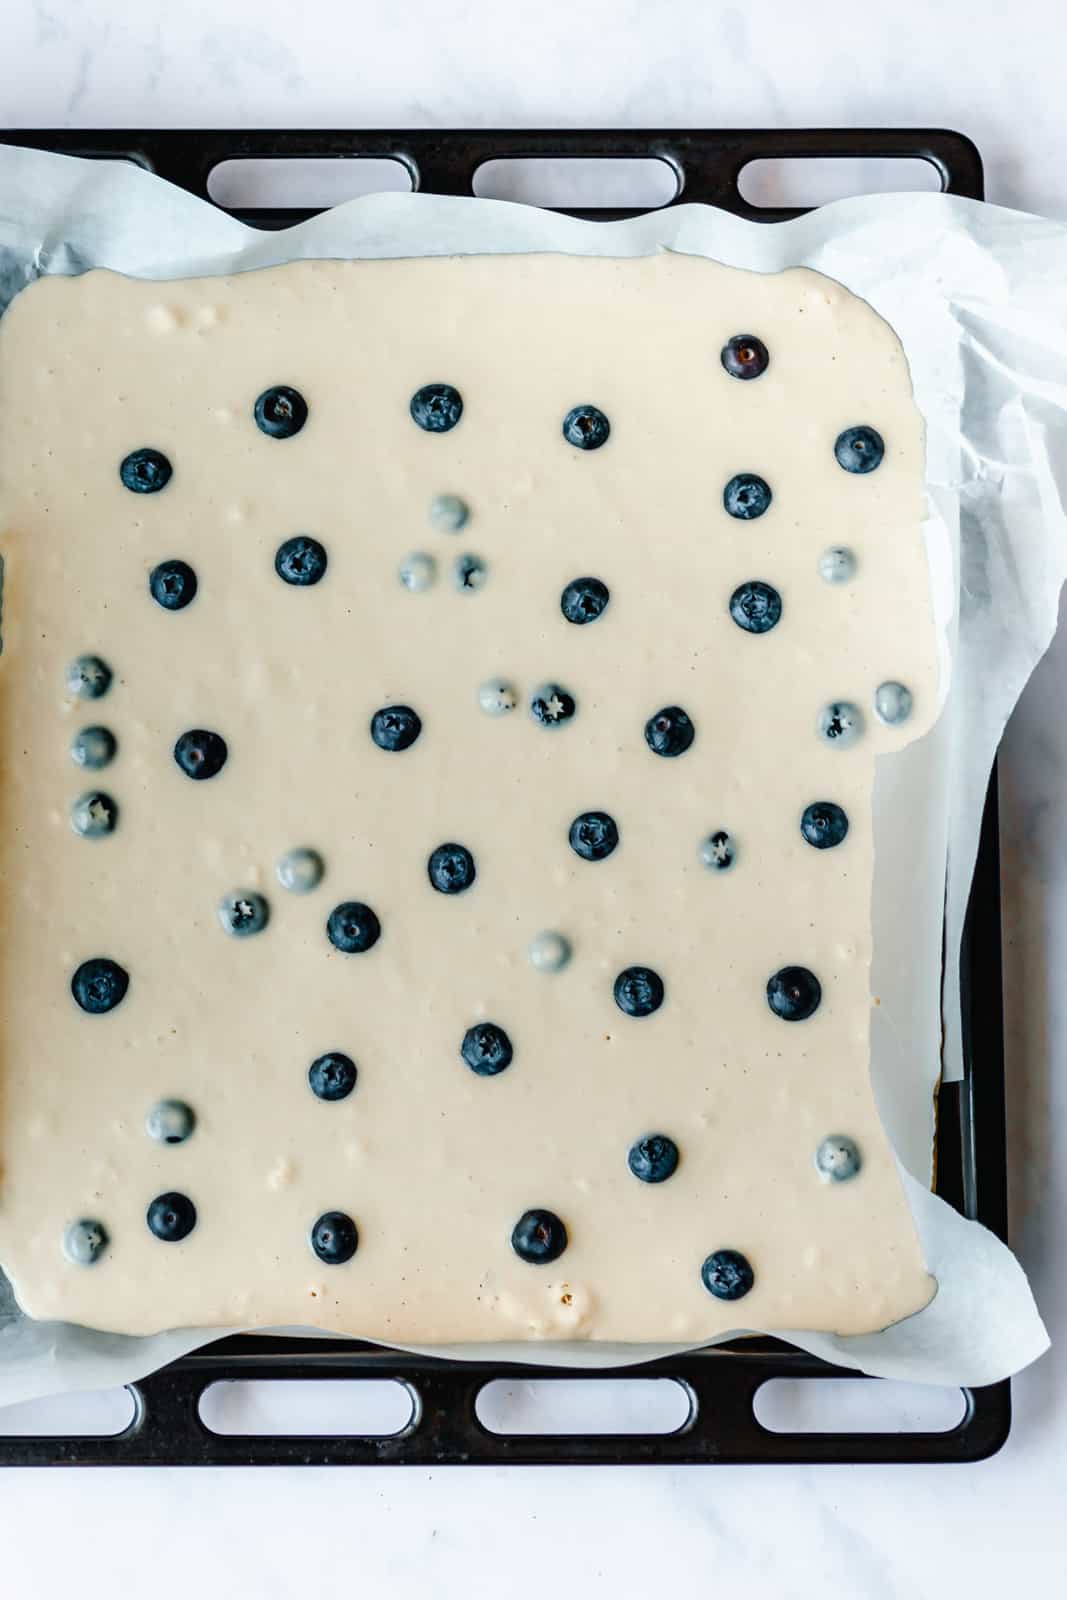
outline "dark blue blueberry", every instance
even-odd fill
[[[644,731],[645,740],[652,752],[663,757],[676,757],[686,752],[692,744],[695,736],[695,728],[687,713],[679,706],[666,706],[647,720]]]
[[[418,426],[425,431],[435,433],[444,433],[454,428],[461,419],[463,408],[462,397],[453,386],[442,383],[431,383],[418,389],[410,401],[410,414]]]
[[[600,861],[610,856],[619,843],[619,832],[614,819],[608,814],[601,811],[592,811],[578,815],[571,825],[568,837],[571,848],[583,859],[589,861]]]
[[[504,1070],[512,1063],[513,1049],[507,1033],[493,1022],[482,1022],[474,1025],[467,1030],[463,1038],[460,1054],[467,1066],[478,1076],[492,1076]]]
[[[782,1020],[793,1022],[803,1021],[811,1017],[817,1009],[821,1000],[821,987],[815,975],[808,969],[801,967],[786,967],[773,974],[766,986],[767,1001],[773,1013]]]
[[[89,1266],[96,1262],[107,1248],[109,1237],[106,1227],[99,1220],[83,1218],[69,1224],[63,1235],[63,1252],[69,1261],[77,1265]]]
[[[96,771],[104,768],[112,761],[116,753],[117,742],[111,730],[101,726],[91,726],[78,731],[71,744],[70,753],[75,763],[87,770]]]
[[[615,980],[613,992],[616,1004],[627,1015],[637,1018],[645,1017],[657,1011],[663,1003],[665,991],[662,980],[654,970],[637,965],[623,970]]]
[[[118,817],[118,806],[114,799],[103,791],[88,791],[75,801],[71,811],[71,824],[74,831],[82,837],[93,839],[105,837],[116,829]]]
[[[71,979],[71,991],[79,1007],[88,1014],[102,1014],[110,1011],[119,1005],[126,995],[130,979],[124,968],[109,958],[98,957],[87,960],[78,966]]]
[[[841,432],[835,441],[834,452],[837,462],[845,471],[855,474],[865,474],[877,468],[883,459],[885,447],[883,438],[876,430],[868,426],[862,425],[848,428]]]
[[[767,633],[776,626],[782,616],[782,601],[779,592],[771,586],[759,580],[751,580],[735,589],[729,603],[730,615],[737,625],[745,631],[755,634]]]
[[[67,668],[66,681],[68,693],[82,700],[94,700],[103,697],[109,690],[113,677],[112,669],[100,657],[93,655],[82,655],[71,662]]]
[[[296,535],[286,540],[278,547],[274,563],[276,574],[291,586],[311,586],[317,584],[325,574],[328,562],[327,553],[323,545],[315,539],[305,535]]]
[[[698,853],[702,864],[711,871],[723,872],[731,869],[736,860],[736,847],[728,832],[724,830],[716,830],[701,842]]]
[[[676,1143],[664,1134],[649,1134],[635,1141],[629,1150],[627,1158],[629,1168],[635,1177],[646,1183],[660,1183],[671,1177],[678,1166],[679,1152]]]
[[[545,1209],[532,1209],[523,1213],[512,1230],[511,1243],[516,1254],[525,1262],[532,1264],[544,1264],[552,1262],[559,1258],[567,1247],[568,1239],[565,1225],[557,1215]]]
[[[374,911],[363,902],[343,902],[332,910],[327,920],[326,929],[328,939],[335,948],[344,953],[365,953],[377,943],[381,933],[380,921]]]
[[[179,1192],[167,1192],[156,1197],[147,1208],[146,1219],[148,1227],[154,1236],[164,1242],[179,1242],[188,1236],[196,1226],[197,1216],[195,1205],[187,1196]]]
[[[308,1081],[314,1096],[324,1101],[337,1101],[347,1098],[355,1088],[357,1077],[357,1067],[350,1057],[340,1052],[329,1052],[313,1060],[308,1070]]]
[[[433,888],[443,894],[454,895],[466,890],[475,882],[476,872],[474,859],[470,851],[462,845],[454,842],[445,842],[433,851],[428,862],[428,875]]]
[[[303,428],[308,416],[308,407],[302,395],[296,389],[286,386],[275,386],[262,392],[254,403],[253,414],[256,425],[265,434],[274,439],[285,439],[294,436]]]
[[[182,734],[174,744],[174,757],[181,770],[190,778],[198,781],[211,778],[219,773],[227,760],[228,748],[225,740],[218,734],[209,730],[193,729]]]
[[[196,1122],[195,1114],[187,1103],[167,1098],[154,1104],[147,1114],[145,1126],[149,1137],[158,1143],[172,1145],[183,1143],[194,1133]]]
[[[160,606],[169,611],[178,611],[188,606],[195,597],[198,589],[198,580],[192,567],[180,559],[170,559],[159,564],[149,574],[148,585],[151,596]]]
[[[701,1277],[704,1286],[713,1297],[726,1301],[734,1301],[742,1298],[752,1289],[754,1282],[753,1269],[744,1255],[732,1249],[720,1249],[709,1255],[702,1264]]]
[[[564,687],[554,683],[546,683],[538,687],[531,696],[529,709],[531,715],[536,722],[545,727],[557,727],[566,723],[575,715],[576,703],[572,695]]]
[[[827,849],[839,845],[846,837],[849,826],[848,818],[842,807],[831,801],[819,801],[808,805],[803,812],[800,822],[800,828],[803,838],[816,849]]]
[[[161,451],[151,448],[141,448],[130,453],[120,462],[119,473],[122,483],[131,492],[145,494],[158,492],[166,486],[172,475],[172,467],[168,458]]]
[[[420,717],[412,708],[404,705],[394,705],[377,710],[371,720],[370,730],[373,743],[383,751],[396,752],[407,750],[419,737],[422,726]]]
[[[610,434],[610,424],[606,415],[591,403],[572,408],[565,416],[562,426],[563,437],[569,443],[579,449],[586,451],[598,449],[606,443]]]
[[[727,373],[737,378],[745,380],[757,378],[766,370],[769,360],[767,348],[758,338],[750,334],[738,334],[729,339],[721,352],[721,362]]]
[[[723,505],[730,516],[742,520],[750,520],[762,516],[770,506],[772,499],[772,492],[765,480],[755,474],[744,473],[736,475],[729,480],[723,491]]]
[[[567,621],[576,625],[584,625],[599,618],[607,606],[610,598],[609,590],[602,581],[594,577],[582,577],[571,581],[564,589],[561,596],[561,610]]]
[[[240,889],[229,894],[220,901],[217,910],[218,919],[224,931],[230,935],[239,938],[247,938],[262,932],[268,924],[270,916],[269,904],[262,895],[252,890]]]
[[[327,1265],[344,1264],[354,1256],[358,1247],[358,1229],[350,1216],[340,1211],[331,1211],[321,1214],[312,1227],[309,1240],[312,1251],[321,1262]]]

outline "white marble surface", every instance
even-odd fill
[[[1039,671],[1010,729],[1003,762],[1013,1239],[1034,1281],[1055,1349],[1016,1383],[1016,1425],[1006,1450],[989,1464],[966,1468],[392,1471],[6,1473],[0,1499],[0,1553],[7,1594],[40,1600],[130,1593],[281,1600],[314,1594],[406,1597],[515,1595],[724,1592],[734,1600],[798,1600],[829,1591],[875,1600],[963,1594],[981,1600],[1018,1588],[1058,1593],[1067,1546],[1061,1499],[1067,1474],[1067,1250],[1067,992],[1058,975],[1067,961],[1067,631]],[[940,124],[966,129],[985,151],[992,201],[1067,217],[1067,172],[1057,0],[1018,0],[1008,11],[961,0],[858,8],[837,1],[545,0],[525,8],[508,0],[301,0],[6,0],[0,11],[0,117],[6,126],[501,126]]]

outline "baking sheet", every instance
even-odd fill
[[[136,276],[166,278],[241,271],[294,259],[545,251],[633,257],[671,248],[761,272],[801,265],[826,273],[869,301],[901,337],[927,428],[927,542],[943,648],[946,705],[932,734],[879,766],[875,797],[876,841],[873,992],[881,999],[872,1027],[872,1075],[938,1295],[922,1313],[876,1335],[844,1338],[762,1329],[840,1365],[917,1381],[978,1384],[994,1381],[1034,1360],[1048,1344],[1024,1275],[1005,1245],[929,1193],[933,1090],[940,1067],[942,935],[945,941],[944,1074],[960,1077],[959,946],[989,768],[1009,713],[1052,635],[1067,558],[1067,227],[940,194],[881,196],[838,203],[772,228],[702,206],[683,206],[622,223],[587,223],[501,202],[392,194],[357,200],[283,233],[261,234],[130,164],[83,161],[30,150],[0,149],[0,310],[33,277],[104,266]],[[141,1340],[24,1318],[9,1295],[0,1305],[0,1401],[129,1381],[231,1330],[182,1330]],[[578,1366],[650,1359],[679,1348],[572,1342],[471,1346],[431,1352]],[[887,868],[903,849],[916,864],[910,879]]]

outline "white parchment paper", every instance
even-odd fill
[[[702,206],[682,206],[627,222],[591,224],[508,203],[386,194],[355,201],[282,233],[261,233],[135,167],[0,147],[0,311],[35,276],[103,268],[160,279],[243,271],[300,258],[359,258],[540,251],[635,257],[668,248],[763,272],[803,265],[827,274],[870,302],[902,339],[927,431],[927,545],[944,654],[946,703],[936,729],[901,755],[880,761],[875,796],[876,843],[873,992],[881,999],[872,1028],[872,1075],[938,1294],[923,1312],[875,1335],[844,1337],[763,1329],[834,1362],[874,1374],[935,1383],[993,1382],[1037,1359],[1049,1343],[1022,1270],[1004,1244],[929,1193],[933,1097],[939,1071],[950,1081],[962,1075],[958,952],[987,779],[1008,715],[1053,634],[1067,554],[1067,226],[943,195],[911,194],[840,201],[789,223],[766,226]],[[22,1317],[9,1292],[0,1294],[0,1403],[58,1391],[128,1382],[232,1330],[180,1330],[146,1339],[115,1335]],[[435,1353],[583,1366],[643,1361],[681,1347],[532,1342],[436,1349]],[[905,859],[915,866],[910,876],[888,866]]]

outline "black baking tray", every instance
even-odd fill
[[[980,1460],[1002,1447],[1011,1425],[1010,1383],[965,1390],[965,1416],[948,1432],[772,1433],[758,1423],[752,1406],[759,1387],[773,1378],[856,1378],[771,1338],[753,1338],[628,1369],[590,1370],[432,1359],[355,1342],[247,1335],[226,1339],[130,1386],[137,1407],[129,1428],[114,1437],[0,1437],[0,1465],[534,1464],[955,1462]],[[944,192],[983,199],[983,163],[973,143],[960,133],[939,129],[667,130],[614,131],[228,131],[41,130],[0,132],[0,142],[96,158],[125,158],[206,199],[209,174],[218,163],[233,158],[359,157],[396,159],[407,169],[415,190],[470,196],[478,167],[501,158],[658,158],[673,168],[677,192],[671,204],[697,200],[767,223],[798,215],[796,209],[755,207],[741,196],[737,180],[745,164],[759,158],[921,158],[935,166]],[[995,772],[986,805],[962,954],[965,1079],[942,1087],[938,1100],[937,1191],[956,1208],[1006,1238],[1006,1154],[997,794]],[[237,1436],[212,1433],[198,1415],[201,1395],[214,1382],[255,1379],[397,1379],[412,1391],[411,1423],[394,1436]],[[687,1422],[670,1434],[501,1434],[489,1432],[474,1413],[478,1392],[493,1379],[596,1382],[628,1376],[671,1378],[684,1386],[691,1400]],[[263,228],[286,227],[314,213],[310,207],[236,212],[244,221]],[[573,213],[605,220],[636,214],[616,207]]]

